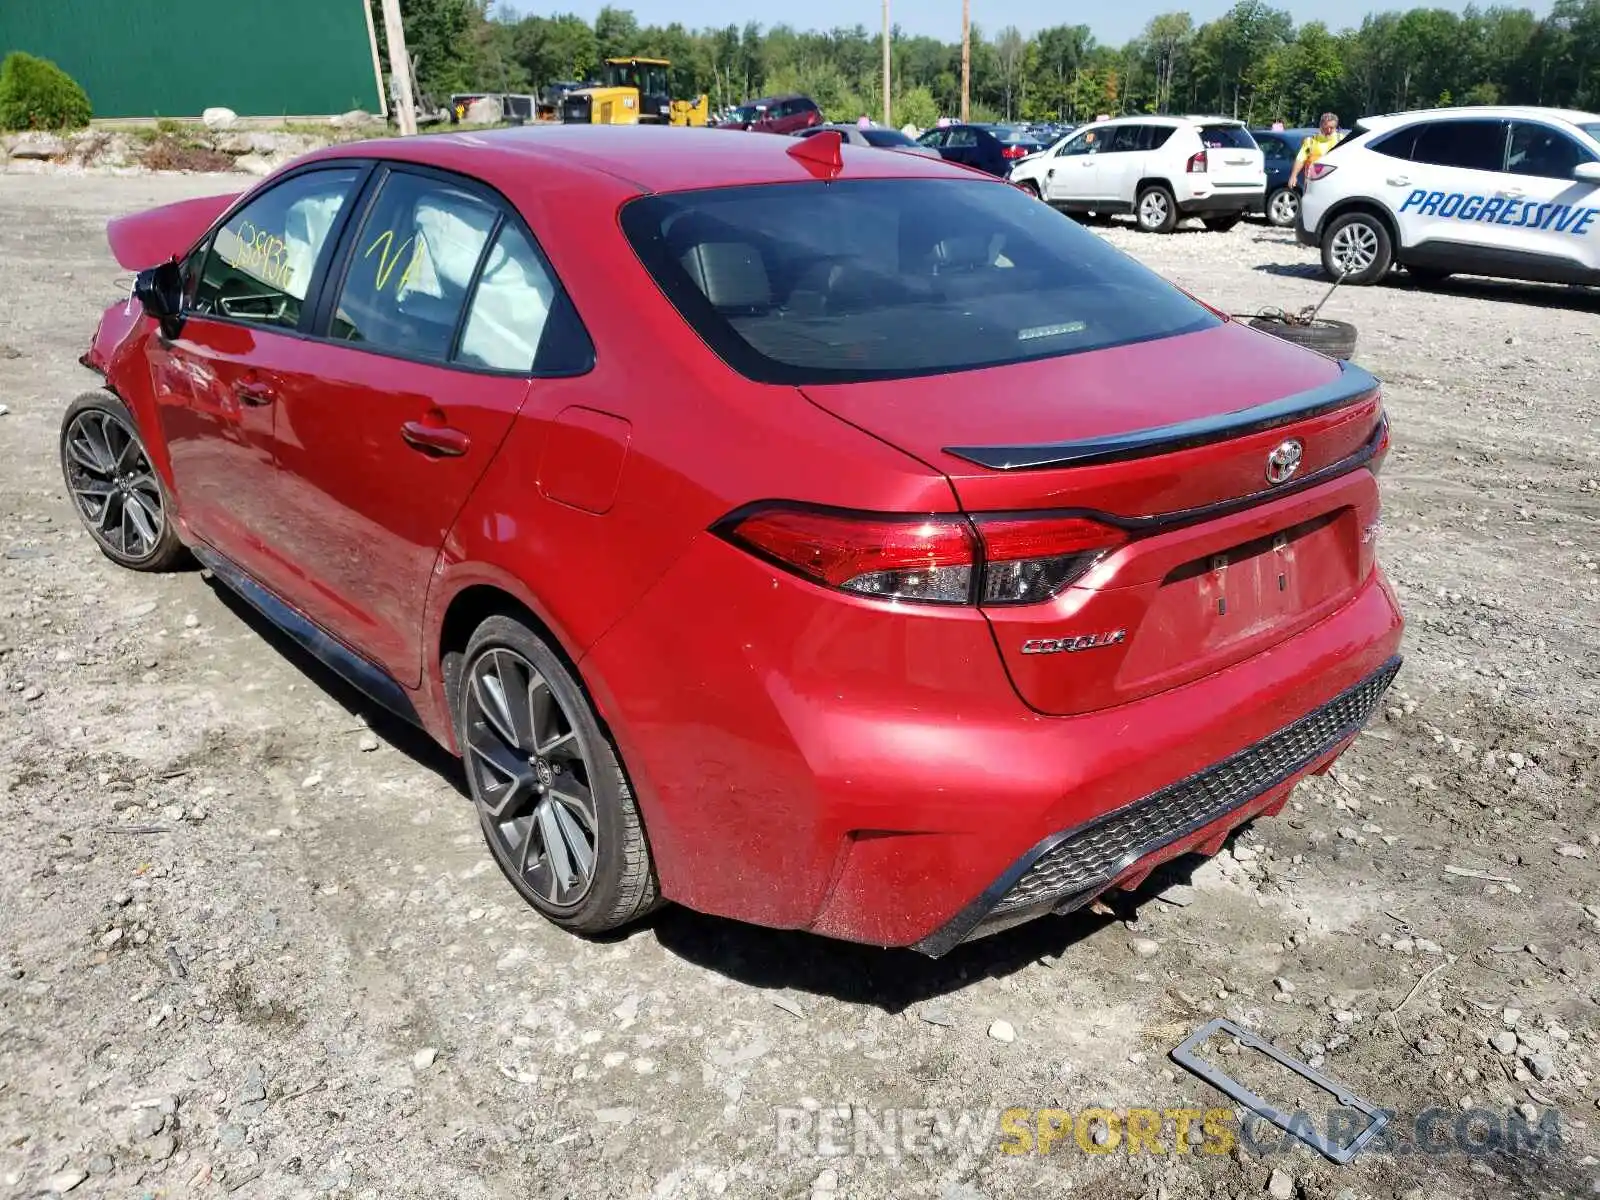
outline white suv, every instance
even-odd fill
[[[1397,262],[1420,280],[1438,280],[1454,272],[1547,282],[1600,285],[1600,115],[1532,107],[1465,107],[1368,118],[1309,170],[1296,231],[1301,243],[1320,248],[1324,272],[1354,285],[1380,281]]]
[[[1244,123],[1222,118],[1157,116],[1139,116],[1097,122],[1079,130],[1045,150],[1018,161],[1009,174],[1010,181],[1064,211],[1096,214],[1133,213],[1141,230],[1169,233],[1182,217],[1199,216],[1209,230],[1232,229],[1248,212],[1262,208],[1266,183],[1263,155]]]

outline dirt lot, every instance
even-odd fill
[[[126,289],[103,243],[107,217],[236,184],[202,177],[0,177],[0,698],[0,1192],[117,1196],[602,1197],[1194,1197],[1431,1197],[1588,1194],[1600,1184],[1600,871],[1596,602],[1600,600],[1600,296],[1494,284],[1349,290],[1330,311],[1360,323],[1358,359],[1385,379],[1397,446],[1386,469],[1385,560],[1409,610],[1408,661],[1386,711],[1330,776],[1305,783],[1281,818],[1261,822],[1164,900],[1141,894],[1107,914],[1046,921],[933,961],[667,911],[608,945],[568,938],[520,906],[489,860],[451,760],[372,711],[193,571],[155,579],[115,570],[80,532],[59,479],[54,443],[62,404],[96,380],[77,365],[99,309]],[[1199,1133],[1180,1154],[1174,1119],[1138,1152],[1089,1123],[1044,1154],[1005,1154],[1001,1108],[1216,1109],[1224,1097],[1167,1062],[1168,1049],[1215,1014],[1246,1022],[1396,1115],[1398,1149],[1338,1168],[1305,1149]],[[1222,308],[1300,307],[1320,295],[1310,256],[1286,235],[1247,225],[1227,234],[1105,235]],[[1539,1155],[1455,1146],[1456,1114],[1512,1132],[1518,1107],[1562,1140]],[[1410,1153],[1416,1116],[1435,1109],[1422,1139],[1439,1153]]]

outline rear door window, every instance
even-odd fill
[[[313,276],[337,221],[363,173],[358,167],[305,171],[264,192],[231,217],[213,237],[193,289],[192,310],[196,313],[286,329],[298,329]]]
[[[435,178],[394,171],[388,175],[356,238],[335,309],[330,336],[399,355],[442,361],[450,356],[474,275],[499,218],[499,209],[475,193]]]
[[[1148,127],[1136,125],[1125,125],[1114,128],[1104,152],[1131,152],[1146,148],[1149,140],[1145,138],[1145,145],[1141,146],[1141,138]]]
[[[1093,350],[1213,327],[1219,319],[1177,289],[1073,222],[1013,188],[973,180],[861,180],[724,188],[641,197],[623,208],[622,228],[647,268],[688,324],[732,367],[757,381],[788,384],[827,383],[936,374]]]
[[[1413,162],[1481,171],[1497,172],[1504,169],[1506,134],[1504,121],[1475,119],[1429,122],[1419,126],[1410,156]]]
[[[482,273],[469,306],[457,356],[462,365],[503,371],[526,372],[533,368],[556,295],[553,280],[527,237],[512,223],[504,223],[484,262]]]

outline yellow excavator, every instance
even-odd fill
[[[709,118],[709,98],[704,93],[694,100],[674,100],[669,85],[670,60],[641,57],[622,57],[605,60],[602,84],[571,91],[562,101],[560,113],[562,123],[601,124],[656,124],[682,126],[705,126]]]

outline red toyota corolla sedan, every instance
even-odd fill
[[[132,569],[167,569],[191,554],[334,669],[461,755],[492,855],[525,899],[560,926],[592,934],[635,920],[663,898],[732,918],[933,953],[1048,912],[1066,912],[1186,851],[1215,852],[1237,825],[1281,807],[1297,778],[1329,766],[1369,717],[1397,669],[1402,615],[1374,559],[1387,424],[1372,376],[1231,322],[1014,188],[939,161],[807,141],[704,131],[566,127],[342,145],[298,161],[245,195],[186,202],[111,223],[118,261],[141,270],[134,302],[108,309],[85,359],[106,381],[66,411],[60,448],[69,494],[106,555]]]

